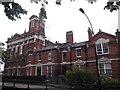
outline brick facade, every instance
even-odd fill
[[[66,32],[66,42],[64,43],[57,43],[59,42],[54,43],[50,42],[51,41],[45,39],[44,22],[45,21],[38,20],[40,19],[36,16],[34,15],[30,17],[29,31],[27,33],[26,31],[22,34],[16,34],[7,40],[7,57],[5,69],[5,74],[8,75],[27,76],[36,76],[38,75],[43,76],[52,77],[55,75],[59,75],[63,74],[73,66],[87,67],[96,72],[96,64],[95,47],[96,49],[97,56],[99,67],[99,72],[101,76],[106,75],[110,76],[114,78],[120,79],[120,72],[117,71],[120,67],[120,37],[120,33],[117,29],[116,35],[113,35],[103,32],[100,30],[97,34],[93,35],[93,32],[92,32],[89,27],[88,34],[88,41],[81,42],[75,43],[73,41],[73,33],[72,31]]]

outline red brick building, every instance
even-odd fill
[[[46,41],[44,27],[44,21],[38,20],[40,19],[36,16],[34,15],[30,17],[29,31],[22,34],[16,34],[7,40],[7,52],[8,57],[6,61],[5,72],[6,75],[28,76],[42,76],[44,75],[48,77],[53,77],[54,75],[58,75],[63,74],[73,66],[78,66],[81,68],[86,66],[96,72],[96,58],[98,61],[98,65],[99,73],[101,76],[105,75],[120,79],[120,73],[118,69],[120,68],[120,33],[117,29],[116,34],[117,35],[113,35],[103,32],[100,29],[97,34],[93,35],[89,27],[88,30],[88,41],[86,41],[74,43],[73,32],[71,31],[66,32],[66,42],[64,43],[53,43],[47,40]],[[97,55],[95,57],[95,50]]]
[[[29,30],[27,33],[25,30],[23,34],[17,34],[17,33],[12,36],[10,37],[12,38],[8,38],[7,43],[7,57],[5,69],[5,73],[8,75],[16,75],[21,76],[26,75],[30,74],[28,73],[28,67],[30,63],[31,65],[35,64],[34,55],[35,57],[34,52],[37,50],[43,47],[51,45],[55,45],[53,43],[45,39],[46,38],[45,35],[44,26],[45,28],[44,21],[40,20],[39,19],[37,16],[34,15],[29,18],[30,19],[29,26]],[[35,72],[35,67],[32,68],[33,72]],[[33,74],[31,73],[30,73],[31,76]]]

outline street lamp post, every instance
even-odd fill
[[[70,67],[72,70],[72,56],[71,45],[69,45],[68,48],[69,53],[70,57]]]
[[[58,85],[59,81],[59,77],[58,74],[59,76],[58,72],[59,73],[58,70],[59,57],[59,49],[57,45],[57,81],[56,82]]]
[[[88,20],[91,27],[92,32],[94,33],[93,30],[92,24],[90,20],[82,8],[80,8],[79,11],[83,13],[86,17]]]
[[[88,58],[88,53],[87,48],[88,46],[86,41],[85,43],[85,51],[86,63],[86,69],[88,66],[88,60],[87,62]]]
[[[96,66],[97,78],[98,81],[97,84],[100,85],[100,79],[98,67],[98,61],[96,49],[96,45],[94,44],[95,57],[96,61]],[[92,32],[93,33],[94,33],[93,30],[93,28],[90,20],[82,8],[80,8],[79,11],[83,13],[85,15],[89,22]],[[100,88],[99,87],[99,89],[100,89]]]

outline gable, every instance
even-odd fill
[[[109,42],[112,41],[116,41],[116,36],[111,34],[106,33],[101,31],[100,31],[95,35],[93,36],[91,41],[88,43],[92,43],[91,44],[95,42],[100,42],[109,41]],[[98,40],[99,40],[100,41],[98,41]]]
[[[105,43],[109,42],[109,39],[100,38],[94,43],[98,44],[101,43]]]

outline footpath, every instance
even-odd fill
[[[2,85],[1,81],[0,83],[0,90],[9,90],[9,89],[16,90],[16,89],[23,90],[69,90],[69,86],[62,85],[58,84],[48,84],[47,89],[45,84],[44,86],[37,84],[29,84],[29,86],[28,88],[28,84],[22,83],[14,83],[16,84],[9,82],[5,83]],[[2,88],[3,89],[1,89],[1,88]]]

